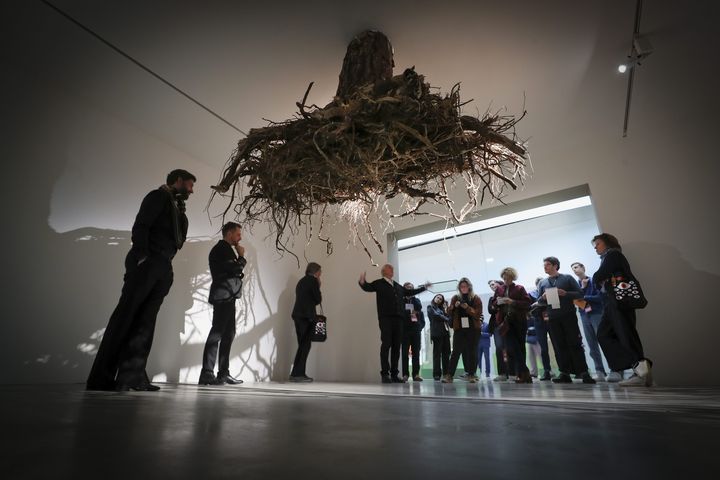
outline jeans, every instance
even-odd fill
[[[535,317],[535,323],[536,335],[540,349],[540,354],[544,371],[545,372],[551,372],[551,366],[549,352],[548,335],[550,334],[548,322],[546,322],[541,318]]]
[[[232,301],[220,302],[213,305],[213,313],[212,326],[205,344],[203,355],[203,362],[202,373],[214,375],[214,370],[217,358],[218,364],[218,371],[219,375],[229,375],[229,368],[230,350],[236,333],[235,302],[233,299]]]
[[[485,375],[489,377],[491,368],[490,363],[490,338],[481,338],[478,343],[477,364],[478,370],[482,371],[483,361],[484,359],[484,367]]]
[[[584,336],[589,348],[591,358],[592,358],[596,372],[606,374],[603,364],[602,356],[597,336],[597,332],[602,318],[602,311],[597,312],[593,311],[589,313],[581,311],[581,316],[583,328]]]
[[[538,358],[542,356],[541,347],[539,343],[527,343],[526,345],[527,359],[531,376],[538,376]]]

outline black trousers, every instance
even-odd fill
[[[581,374],[587,372],[588,370],[582,343],[582,337],[578,325],[578,319],[576,313],[573,311],[571,312],[557,314],[550,319],[551,336],[556,350],[556,358],[558,362],[560,372],[567,374]]]
[[[397,376],[399,372],[398,365],[402,341],[403,321],[405,320],[400,316],[379,317],[379,325],[381,336],[380,358],[381,364],[381,375],[386,376],[388,375]]]
[[[168,293],[173,282],[173,273],[171,261],[161,257],[151,256],[138,266],[136,254],[132,251],[126,256],[124,282],[120,299],[109,320],[87,381],[87,389],[112,389],[118,384],[136,386],[148,381],[145,370],[153,339],[157,315],[164,299]]]
[[[603,314],[597,333],[598,339],[611,371],[620,371],[631,368],[638,362],[645,358],[642,343],[636,328],[636,312],[632,309],[619,309],[614,301],[608,300],[604,309]]]
[[[448,333],[440,337],[434,337],[430,339],[433,345],[433,377],[439,377],[448,374],[449,369],[450,349],[450,338]]]
[[[229,375],[230,350],[236,333],[236,320],[235,315],[236,311],[235,300],[231,301],[221,302],[213,304],[213,315],[212,326],[205,344],[203,355],[203,362],[202,373],[207,374],[214,374],[215,365],[217,359],[218,365],[218,375]]]
[[[409,356],[411,350],[412,352],[412,377],[419,375],[420,367],[421,332],[408,329],[404,329],[403,335],[401,355],[402,359],[402,372],[403,376],[410,376],[409,361]]]
[[[298,347],[293,364],[292,370],[290,375],[294,377],[301,377],[306,375],[306,363],[312,345],[311,338],[314,326],[314,322],[313,319],[297,317],[293,317],[298,343]]]
[[[495,342],[495,348],[496,362],[498,375],[503,376],[512,376],[516,375],[515,366],[509,361],[507,349],[508,349],[505,336],[500,335],[499,330],[492,334]]]
[[[508,371],[513,371],[515,375],[519,376],[529,372],[526,362],[526,357],[525,338],[527,330],[527,319],[511,319],[508,324],[508,330],[505,336],[505,342],[508,358]]]
[[[468,364],[465,371],[471,372],[475,372],[477,368],[477,346],[480,333],[480,329],[470,328],[466,329],[459,329],[455,330],[453,335],[452,350],[448,370],[448,374],[454,376],[456,371],[459,360],[463,352],[466,352],[466,357]]]

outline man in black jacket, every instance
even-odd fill
[[[398,376],[398,366],[402,336],[404,316],[404,296],[411,296],[425,291],[430,285],[429,283],[416,289],[407,289],[393,281],[394,269],[392,265],[386,264],[381,269],[382,278],[371,282],[366,282],[366,272],[362,273],[359,280],[359,285],[365,292],[376,292],[376,301],[381,338],[380,356],[381,360],[381,378],[383,383],[404,383]],[[392,357],[390,362],[388,356]]]
[[[203,352],[203,365],[198,384],[203,385],[241,384],[242,380],[233,378],[229,371],[230,350],[236,333],[235,302],[241,296],[242,280],[244,276],[243,269],[247,263],[244,257],[245,249],[239,243],[242,238],[241,225],[234,222],[227,222],[222,228],[223,237],[211,250],[209,254],[209,264],[212,280],[209,295],[209,302],[213,307],[213,316],[212,325]],[[218,376],[214,374],[216,360],[218,360]]]
[[[292,317],[294,322],[298,341],[298,346],[289,380],[293,382],[312,382],[313,378],[306,376],[306,364],[311,346],[311,338],[316,318],[316,307],[321,304],[322,299],[320,290],[321,282],[321,265],[311,261],[307,266],[305,276],[299,280],[296,286],[296,298],[292,313]]]
[[[404,297],[404,323],[401,356],[402,356],[402,369],[403,381],[407,381],[410,377],[409,358],[410,351],[412,353],[412,377],[413,381],[424,381],[420,374],[420,365],[421,333],[425,326],[425,319],[421,301],[413,295]],[[414,287],[413,283],[407,282],[402,286],[407,290],[412,290]]]
[[[145,370],[152,343],[156,319],[161,305],[173,282],[172,260],[185,241],[188,229],[188,220],[185,214],[185,202],[192,192],[196,177],[184,170],[174,170],[167,175],[166,184],[146,195],[142,203],[132,229],[132,247],[124,260],[126,271],[120,300],[109,320],[87,381],[87,390],[121,390],[156,391],[160,387],[150,384]]]

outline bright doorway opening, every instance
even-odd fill
[[[543,258],[554,255],[560,259],[562,273],[572,274],[571,264],[578,261],[584,264],[589,276],[599,267],[599,260],[589,241],[600,231],[587,185],[481,211],[481,217],[453,229],[445,229],[444,222],[394,233],[394,253],[398,269],[398,280],[401,284],[407,281],[419,284],[429,279],[434,285],[432,290],[419,295],[426,316],[427,306],[436,293],[442,293],[448,300],[455,293],[458,279],[468,277],[473,284],[474,290],[482,299],[485,316],[488,320],[487,305],[492,294],[487,281],[498,279],[500,270],[508,266],[514,267],[519,273],[518,283],[525,286],[528,291],[534,290],[536,277],[544,277]],[[422,335],[421,361],[423,378],[432,378],[432,347],[428,320]],[[492,375],[496,374],[497,368],[493,343],[491,350]],[[592,363],[585,343],[586,360],[592,371]],[[551,351],[552,368],[557,368]],[[460,365],[457,372],[463,373]]]

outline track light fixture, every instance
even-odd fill
[[[627,56],[627,61],[618,66],[618,72],[622,74],[626,73],[630,69],[637,65],[641,65],[641,61],[643,60],[653,52],[653,48],[647,37],[636,35],[633,40],[631,54]]]

